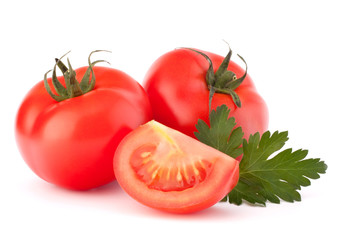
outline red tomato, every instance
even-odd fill
[[[137,82],[125,73],[115,69],[104,67],[93,67],[96,83],[94,89],[80,96],[57,102],[47,92],[42,81],[33,87],[25,97],[18,111],[16,123],[16,137],[18,146],[24,159],[31,169],[40,177],[48,182],[70,189],[84,190],[94,188],[110,182],[115,179],[112,160],[116,148],[123,137],[138,126],[152,119],[151,107],[145,92]],[[83,67],[75,70],[77,79],[82,79],[87,67]],[[60,82],[64,85],[64,77],[59,77]],[[51,79],[46,80],[51,86]]]
[[[167,127],[155,121],[151,121],[136,129],[127,135],[118,146],[114,159],[114,170],[119,184],[129,195],[144,205],[164,211],[178,213],[186,213],[198,211],[212,206],[226,196],[236,184],[238,180],[239,170],[239,162],[219,151],[173,129]]]
[[[188,49],[176,49],[165,54],[155,61],[147,73],[145,78],[144,85],[150,100],[155,120],[193,137],[196,130],[195,125],[199,118],[208,123],[209,111],[209,87],[206,78],[207,71],[209,67],[209,62],[200,54]],[[235,118],[237,126],[241,126],[245,134],[244,137],[248,138],[250,134],[257,132],[262,133],[267,130],[268,124],[268,112],[266,104],[256,90],[254,84],[249,75],[246,75],[242,83],[234,91],[239,97],[241,103],[241,107],[237,107],[230,95],[218,92],[213,95],[211,106],[214,110],[218,105],[226,104],[231,110],[230,116]],[[230,60],[227,74],[231,74],[232,79],[241,78],[245,71],[235,63]],[[222,56],[207,52],[203,52],[210,58],[215,76],[217,70],[224,59]],[[232,74],[236,74],[235,78]]]

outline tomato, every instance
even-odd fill
[[[237,125],[236,127],[241,126],[245,134],[244,137],[248,138],[250,134],[257,132],[262,133],[267,130],[268,124],[268,110],[264,101],[258,93],[250,76],[238,65],[234,62],[230,61],[231,50],[226,58],[212,53],[189,49],[176,49],[165,54],[155,61],[146,74],[143,85],[149,96],[155,120],[193,137],[196,130],[195,125],[199,118],[208,123],[209,111],[209,94],[212,94],[211,89],[215,89],[211,101],[211,109],[215,109],[219,105],[226,104],[231,110],[230,116],[235,118]],[[211,66],[211,73],[208,72]],[[220,69],[219,73],[216,72]]]
[[[24,160],[37,175],[46,181],[62,187],[70,189],[85,190],[97,187],[115,180],[113,169],[113,156],[116,148],[123,137],[138,126],[152,119],[152,114],[150,104],[146,94],[142,87],[133,79],[122,71],[106,67],[92,67],[96,82],[93,89],[85,94],[58,102],[49,95],[44,86],[44,81],[39,82],[26,95],[18,111],[15,130],[17,143]],[[82,67],[74,71],[78,80],[82,79],[88,67]],[[59,81],[65,86],[65,77],[58,77]],[[52,85],[52,79],[48,78],[47,83]]]
[[[149,207],[169,212],[180,213],[186,213],[198,211],[212,206],[226,196],[236,184],[238,180],[239,168],[239,163],[238,161],[211,147],[202,143],[197,140],[157,122],[153,120],[139,127],[130,133],[122,140],[117,149],[114,159],[114,170],[119,184],[129,195],[141,203]]]

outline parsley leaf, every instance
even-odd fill
[[[238,185],[221,201],[226,201],[238,205],[242,204],[244,200],[250,203],[265,205],[267,201],[274,203],[280,203],[280,200],[291,202],[300,201],[301,197],[298,191],[303,186],[309,186],[311,183],[309,179],[318,179],[320,175],[326,172],[327,165],[318,158],[306,158],[309,151],[300,149],[295,151],[291,149],[281,150],[288,139],[288,132],[279,132],[277,131],[272,134],[268,131],[262,134],[256,133],[250,136],[248,140],[244,139],[240,141],[243,135],[233,132],[237,130],[232,130],[236,124],[234,118],[228,118],[230,110],[224,105],[223,105],[210,113],[210,127],[200,119],[197,125],[198,133],[195,133],[196,137],[202,142],[211,146],[229,155],[234,153],[233,158],[243,152],[243,157],[240,163],[239,176],[240,174]]]
[[[309,186],[311,183],[309,179],[315,179],[319,178],[321,174],[326,172],[327,166],[321,159],[306,158],[308,151],[302,149],[295,151],[288,149],[282,151],[271,157],[277,151],[281,150],[288,138],[288,132],[275,132],[271,135],[268,130],[260,137],[259,133],[250,136],[248,141],[244,140],[243,145],[244,154],[240,164],[240,174],[239,183],[229,194],[229,202],[234,203],[238,205],[242,203],[242,198],[251,203],[257,203],[265,205],[265,201],[269,201],[273,203],[280,203],[280,199],[288,202],[301,201],[301,197],[298,191],[303,186]]]
[[[242,150],[241,146],[243,139],[244,134],[240,126],[234,129],[236,123],[234,117],[228,118],[230,111],[226,105],[222,105],[211,111],[209,116],[210,128],[203,120],[199,119],[196,125],[198,132],[194,133],[198,140],[234,158],[236,158],[242,155]]]

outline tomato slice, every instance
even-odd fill
[[[239,162],[225,154],[192,138],[153,120],[139,127],[127,135],[121,142],[116,151],[114,159],[114,171],[118,182],[123,189],[132,197],[144,205],[169,212],[182,213],[186,213],[198,211],[209,207],[215,204],[228,194],[235,185],[238,180],[239,170]]]

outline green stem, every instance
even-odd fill
[[[73,69],[68,58],[67,59],[67,60],[69,68],[68,73],[69,71],[69,78],[70,88],[69,87],[70,94],[70,98],[77,97],[83,95],[83,93],[80,88],[79,83],[76,79],[76,73]]]
[[[60,60],[70,52],[65,54],[60,58],[55,59],[56,62],[54,66],[53,71],[51,70],[47,72],[44,76],[44,84],[47,91],[51,97],[57,101],[62,101],[71,98],[80,96],[94,89],[95,81],[95,77],[93,69],[94,65],[100,62],[108,62],[104,60],[99,60],[92,62],[90,60],[91,55],[95,52],[103,51],[105,50],[97,50],[90,53],[88,60],[89,66],[80,84],[76,78],[76,73],[73,69],[70,63],[69,59],[67,59],[68,67]],[[56,66],[60,69],[63,74],[65,82],[66,87],[64,87],[58,79],[56,75]],[[47,74],[52,71],[52,83],[56,91],[57,95],[52,92],[50,87],[47,81]]]
[[[238,79],[234,72],[228,70],[228,68],[232,54],[230,47],[228,53],[215,73],[214,74],[213,68],[213,64],[210,58],[204,53],[194,49],[190,48],[184,48],[195,52],[201,55],[208,61],[209,65],[206,75],[206,80],[207,86],[209,90],[209,113],[211,110],[211,104],[214,93],[219,93],[226,94],[231,96],[233,101],[237,107],[241,108],[241,102],[239,97],[234,90],[241,85],[245,78],[247,74],[247,65],[244,59],[239,55],[238,55],[245,64],[246,68],[244,75]]]

